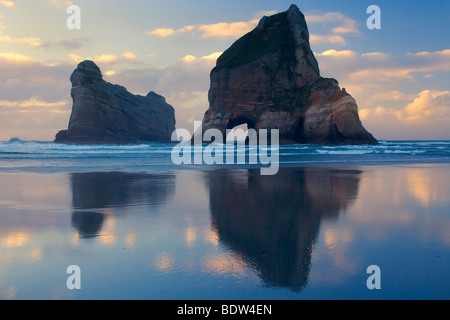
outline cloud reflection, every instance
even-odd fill
[[[156,208],[165,204],[174,193],[175,187],[175,176],[168,174],[149,174],[118,172],[90,172],[86,173],[71,173],[72,196],[72,205],[74,210],[72,214],[72,226],[78,231],[80,238],[85,239],[95,238],[100,236],[100,241],[104,244],[114,243],[117,239],[114,227],[114,215],[121,214],[122,210],[117,211],[111,210],[112,208],[141,205],[149,206]],[[127,241],[134,241],[127,237]]]

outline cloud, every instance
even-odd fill
[[[137,60],[137,56],[132,52],[128,51],[122,54],[122,55],[125,59],[135,61]]]
[[[344,20],[346,18],[343,14],[335,12],[331,12],[324,14],[320,15],[308,14],[305,16],[305,20],[306,18],[308,24],[317,23],[326,23]]]
[[[450,94],[445,90],[441,79],[445,80],[450,67],[450,50],[431,51],[394,55],[381,52],[373,52],[361,53],[351,50],[340,50],[330,49],[315,54],[320,66],[322,76],[337,78],[341,87],[345,87],[347,91],[355,98],[360,109],[360,116],[366,128],[379,138],[394,139],[407,139],[413,137],[419,139],[448,139],[450,124]]]
[[[69,78],[73,70],[73,64],[62,60],[56,65],[52,66],[38,61],[32,57],[17,53],[0,53],[0,99],[0,140],[7,140],[12,137],[17,136],[24,139],[53,140],[56,132],[67,126],[70,114],[71,101],[70,94],[71,84]]]
[[[71,103],[70,94],[70,83],[67,77],[67,71],[59,68],[45,66],[35,62],[31,63],[23,64],[8,62],[9,65],[14,65],[14,71],[5,67],[4,62],[0,58],[0,66],[2,70],[0,77],[0,95],[2,99],[0,102],[0,140],[7,140],[12,137],[20,137],[24,139],[37,140],[53,140],[55,133],[67,125],[70,114],[70,107]],[[4,74],[8,74],[7,79]]]
[[[310,29],[323,29],[325,34],[320,34],[317,32],[310,34],[310,41],[312,45],[322,45],[326,44],[339,45],[346,45],[347,41],[344,37],[344,35],[359,35],[361,34],[357,27],[357,22],[343,14],[338,12],[331,12],[320,15],[306,14],[305,18]]]
[[[12,1],[8,0],[0,0],[0,5],[3,5],[7,7],[12,7],[16,4]]]
[[[256,27],[258,23],[259,19],[255,19],[253,20],[228,23],[224,22],[206,25],[200,25],[196,28],[199,32],[201,37],[205,38],[214,37],[218,38],[235,37],[239,37],[247,33]]]
[[[336,26],[332,29],[332,33],[337,34],[344,34],[353,33],[358,34],[361,32],[357,29],[357,25],[356,21],[339,12],[331,12],[321,15],[306,15],[305,18],[308,24],[335,24]]]
[[[164,38],[190,32],[197,36],[204,38],[237,38],[242,36],[254,29],[257,25],[261,17],[265,15],[272,15],[278,13],[275,11],[261,11],[256,13],[254,18],[247,21],[225,22],[220,22],[211,24],[189,25],[178,29],[168,28],[157,28],[146,33],[150,35]],[[328,33],[326,34],[310,34],[310,42],[315,45],[325,44],[344,45],[348,42],[343,36],[351,34],[356,35],[360,34],[356,21],[338,12],[334,12],[321,15],[306,15],[307,22],[313,24],[323,25]]]
[[[63,0],[44,0],[45,2],[58,7],[62,7],[66,8],[74,3],[71,2],[73,1]]]
[[[426,51],[415,53],[408,53],[408,58],[416,62],[419,66],[416,71],[426,72],[439,70],[442,71],[450,71],[450,49],[444,49],[446,50],[436,51],[432,52]]]
[[[191,31],[193,31],[201,37],[204,38],[218,38],[239,37],[245,34],[253,29],[257,24],[259,20],[255,18],[254,20],[246,21],[232,22],[230,23],[226,22],[222,22],[211,24],[193,25],[189,25],[178,29],[166,28],[158,28],[151,31],[147,31],[147,34],[163,38]]]
[[[357,53],[351,50],[343,50],[337,51],[339,50],[329,49],[331,50],[327,50],[321,53],[316,54],[316,56],[325,56],[344,57],[351,57],[349,58],[355,57],[356,54]]]
[[[119,57],[113,54],[101,54],[103,55],[96,56],[92,59],[89,59],[99,63],[112,63],[117,61]]]
[[[344,45],[346,44],[346,41],[343,36],[330,34],[331,35],[321,35],[311,34],[310,37],[310,43],[313,45],[327,44]]]
[[[192,55],[187,55],[179,59],[181,61],[187,62],[187,63],[196,61],[201,60],[211,61],[215,62],[218,58],[223,52],[214,52],[212,54],[198,58]]]
[[[20,64],[26,63],[30,63],[34,62],[34,59],[32,57],[14,53],[0,53],[0,60],[1,60],[12,63],[22,63]]]
[[[163,37],[168,37],[175,34],[180,33],[182,33],[194,30],[195,28],[195,26],[193,25],[189,25],[184,27],[174,30],[176,29],[168,28],[158,28],[151,31],[149,31],[145,32],[149,35],[153,35],[155,36],[165,38]]]
[[[76,54],[75,54],[71,53],[73,54],[68,54],[68,63],[75,64],[77,64],[83,61],[84,59],[80,56]]]
[[[94,56],[81,56],[77,54],[73,53],[68,54],[65,59],[59,61],[55,61],[55,64],[62,63],[72,66],[72,70],[81,62],[85,60],[90,60],[96,63],[102,71],[107,70],[103,74],[109,77],[113,77],[117,75],[118,71],[113,68],[129,68],[138,65],[143,68],[146,67],[144,63],[140,61],[136,54],[130,51],[126,51],[120,55],[112,54],[102,54]]]
[[[111,70],[109,71],[104,72],[104,75],[111,77],[116,75],[117,73],[114,71]]]
[[[408,94],[404,92],[397,90],[379,90],[379,91],[367,97],[366,101],[364,102],[368,105],[376,102],[377,103],[384,102],[382,103],[391,102],[405,102],[414,99],[415,95],[416,94]]]
[[[336,78],[351,84],[380,85],[388,83],[394,84],[401,80],[413,80],[419,77],[431,77],[433,72],[441,72],[450,71],[450,50],[446,50],[431,52],[407,53],[409,54],[396,56],[380,52],[359,53],[349,50],[336,50],[332,49],[316,54],[322,72]]]
[[[188,25],[178,29],[166,28],[158,28],[151,31],[147,31],[147,34],[160,37],[167,37],[191,31],[203,38],[220,38],[239,37],[247,33],[256,27],[261,17],[268,16],[278,13],[275,9],[268,11],[259,11],[254,14],[254,18],[248,21],[226,22],[221,22],[210,24]]]
[[[259,11],[254,14],[254,18],[248,21],[226,22],[221,22],[210,24],[188,25],[178,29],[166,28],[158,28],[151,31],[147,31],[147,34],[160,37],[167,37],[187,32],[191,32],[203,38],[221,38],[240,37],[255,28],[262,16],[268,16],[278,13],[274,9],[269,11]]]
[[[371,63],[366,63],[364,68],[349,72],[348,77],[359,82],[372,82],[376,78],[378,83],[387,82],[392,82],[400,80],[413,80],[419,77],[425,76],[429,78],[432,76],[431,72],[441,72],[450,71],[450,50],[445,50],[434,52],[425,52],[414,54],[409,54],[403,57],[395,57],[372,55],[365,55],[360,57],[366,60],[370,59]]]
[[[278,11],[276,10],[262,10],[264,11],[259,11],[254,14],[253,17],[255,19],[259,19],[263,17],[264,16],[270,16],[278,13]]]
[[[196,57],[192,55],[187,55],[179,59],[182,61],[187,62],[195,61],[196,59]]]
[[[399,107],[387,107],[380,105],[375,108],[368,109],[364,108],[359,111],[360,118],[369,130],[372,129],[375,135],[379,135],[385,139],[448,139],[450,123],[450,91],[424,90],[413,96],[415,97],[408,103]],[[400,93],[398,97],[402,100],[407,95]]]
[[[31,98],[26,100],[20,101],[0,101],[0,106],[14,108],[18,108],[22,109],[21,111],[25,110],[26,109],[45,108],[50,109],[55,108],[60,109],[60,107],[67,105],[67,101],[65,100],[53,102],[49,102],[35,99]]]
[[[67,126],[70,113],[69,105],[64,108],[59,106],[54,108],[34,106],[27,109],[19,108],[12,108],[8,111],[4,111],[0,103],[0,128],[3,128],[0,132],[0,140],[6,141],[13,137],[18,137],[25,140],[29,140],[52,141],[54,138],[57,132]]]
[[[160,37],[167,37],[173,35],[177,31],[171,28],[158,28],[151,31],[147,31],[147,34],[150,35],[154,35]]]
[[[193,129],[193,121],[202,121],[204,113],[207,109],[209,104],[208,99],[208,93],[210,82],[210,71],[215,66],[217,59],[223,52],[213,52],[213,53],[199,57],[192,55],[187,55],[179,59],[163,69],[159,70],[160,74],[155,84],[155,91],[164,95],[169,103],[173,105],[176,111],[177,123],[177,128]]]
[[[0,42],[15,43],[21,43],[26,44],[33,47],[39,47],[43,45],[43,43],[42,39],[35,37],[30,37],[16,38],[10,37],[12,36],[2,34],[0,30]]]
[[[380,52],[372,52],[368,53],[365,53],[361,54],[361,57],[376,58],[385,58],[389,57],[389,54],[384,53]]]
[[[33,99],[40,101],[54,102],[64,100],[70,93],[70,84],[69,77],[73,69],[69,64],[61,64],[57,66],[50,66],[37,61],[31,57],[15,53],[0,53],[0,70],[3,70],[0,74],[0,96],[3,100],[12,101],[26,101]]]
[[[416,121],[433,120],[435,121],[450,120],[450,91],[424,90],[410,103],[403,108],[396,112],[396,116],[401,120],[411,121],[416,122]]]
[[[67,50],[71,51],[80,49],[88,43],[90,42],[90,38],[88,37],[79,37],[77,38],[60,40],[56,41],[46,41],[40,46],[45,49],[58,50]]]

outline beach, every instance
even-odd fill
[[[314,154],[297,155],[281,146],[280,169],[276,175],[261,175],[259,168],[240,166],[175,166],[169,164],[170,156],[161,154],[150,157],[142,146],[112,147],[111,154],[105,156],[105,146],[67,146],[65,151],[49,152],[49,148],[62,149],[47,143],[41,153],[32,145],[3,146],[0,164],[0,299],[144,299],[155,300],[226,299],[450,299],[450,282],[446,281],[450,264],[450,162],[446,155],[448,143],[440,142],[427,151],[427,160],[418,157],[423,154],[407,145],[409,159],[399,158],[384,160],[387,153],[380,155],[375,147],[359,148],[319,147]],[[81,273],[81,289],[72,290],[67,287],[67,267],[77,265]],[[368,288],[368,266],[379,266],[381,289]],[[313,156],[323,157],[327,149],[326,160],[311,163]],[[146,158],[145,165],[135,165],[140,156]],[[385,150],[400,151],[391,145],[385,145]]]

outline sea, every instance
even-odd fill
[[[13,140],[13,142],[0,142],[0,170],[5,171],[28,170],[66,171],[81,170],[85,171],[106,170],[122,170],[183,169],[197,167],[194,158],[198,153],[192,145],[192,154],[190,164],[175,165],[172,159],[172,150],[178,145],[174,143],[156,143],[121,145],[97,145],[59,144],[52,142],[27,141]],[[278,163],[280,167],[293,165],[297,166],[324,165],[330,164],[345,165],[383,164],[404,162],[411,163],[448,162],[450,158],[450,141],[380,141],[380,145],[342,146],[300,145],[283,145],[271,148],[271,145],[265,148],[269,157],[272,150],[277,152],[279,156]],[[246,164],[251,165],[248,155],[252,147],[237,144],[231,148],[235,154],[234,164]],[[246,160],[239,163],[238,154],[246,154]],[[228,145],[222,145],[224,156],[227,151]],[[204,144],[201,153],[210,145]],[[223,166],[231,164],[224,159]]]
[[[450,297],[450,141],[380,141],[379,145],[344,146],[284,145],[268,150],[279,155],[270,165],[278,167],[276,174],[264,175],[261,170],[268,163],[226,163],[222,164],[192,163],[175,164],[172,157],[175,143],[156,143],[125,145],[78,145],[16,140],[0,143],[0,299],[5,300],[254,300],[444,300]],[[253,147],[235,145],[233,151],[234,156],[248,155]],[[203,153],[208,144],[192,153]]]

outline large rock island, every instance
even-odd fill
[[[72,111],[67,130],[62,130],[56,135],[55,142],[62,143],[105,144],[123,144],[153,141],[166,142],[171,141],[171,135],[175,128],[175,115],[174,108],[165,102],[165,98],[151,91],[145,96],[131,94],[122,86],[109,83],[103,80],[101,72],[97,65],[91,61],[87,60],[80,63],[70,77],[72,85],[71,94],[73,101]]]
[[[306,143],[335,145],[340,144],[378,144],[377,140],[364,128],[359,118],[357,103],[345,90],[340,88],[337,80],[321,77],[318,64],[310,47],[308,29],[304,16],[296,6],[292,4],[288,11],[262,18],[256,28],[238,40],[218,58],[216,65],[210,75],[209,108],[205,114],[202,125],[203,132],[211,128],[219,129],[225,137],[227,129],[246,123],[249,129],[279,129],[280,143]]]

